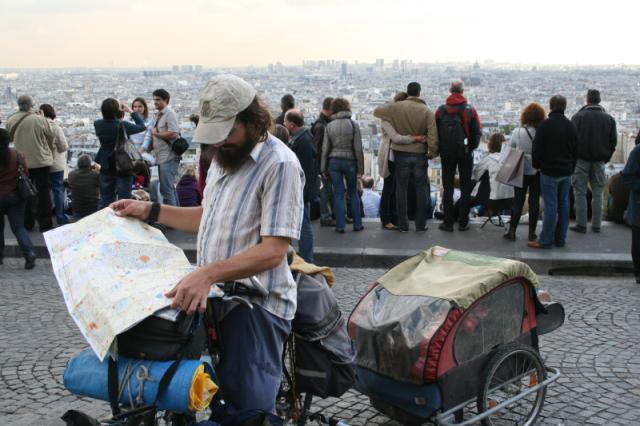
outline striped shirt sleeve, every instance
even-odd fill
[[[283,161],[275,164],[267,172],[263,187],[262,196],[261,237],[270,236],[285,237],[299,240],[303,214],[303,199],[304,175],[299,163],[291,161]]]

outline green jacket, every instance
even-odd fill
[[[438,133],[434,113],[428,108],[423,100],[417,97],[409,97],[407,100],[398,102],[391,103],[378,107],[374,111],[374,116],[384,121],[388,121],[393,127],[398,134],[415,136],[424,135],[428,138],[424,143],[420,142],[415,142],[411,144],[401,144],[391,143],[391,149],[398,151],[416,153],[428,153],[431,158],[438,156]]]
[[[16,150],[23,155],[27,164],[28,168],[39,168],[51,166],[54,160],[53,153],[55,149],[54,144],[55,133],[48,121],[44,116],[30,112],[18,112],[9,117],[6,124],[7,132],[13,133],[13,127],[17,125],[13,139]],[[18,123],[26,114],[28,116],[18,124]]]

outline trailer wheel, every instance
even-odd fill
[[[496,351],[491,357],[485,368],[477,402],[478,413],[482,413],[516,396],[546,379],[546,372],[541,357],[535,350],[528,346],[520,344],[508,344]],[[504,425],[511,425],[528,426],[533,425],[542,409],[546,392],[546,388],[541,388],[536,391],[496,412],[481,421],[484,426]]]

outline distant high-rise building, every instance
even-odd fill
[[[181,67],[181,71],[184,73],[189,73],[193,72],[193,65],[182,65]]]
[[[393,62],[393,70],[399,70],[399,60],[397,59],[396,58]]]
[[[380,72],[384,67],[384,59],[382,58],[378,58],[380,59],[376,59],[375,65],[376,63],[376,67]]]
[[[274,72],[274,64],[268,64],[267,69],[267,70],[269,74],[273,74]]]
[[[178,65],[173,65],[172,70],[174,73],[178,73],[180,70],[180,66]]]
[[[341,65],[341,77],[345,79],[346,79],[347,75],[347,63],[345,62],[344,61]]]
[[[282,63],[281,62],[277,62],[275,65],[275,72],[280,74],[284,72],[284,67]]]
[[[197,73],[201,73],[203,70],[203,66],[201,65],[196,65],[195,68],[195,72]]]
[[[172,71],[164,70],[152,70],[148,71],[147,70],[143,71],[143,76],[146,77],[156,77],[169,74]]]

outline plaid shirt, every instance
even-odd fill
[[[229,258],[259,244],[261,237],[270,236],[299,239],[303,213],[304,173],[295,155],[288,147],[270,134],[265,142],[257,144],[246,163],[230,175],[213,160],[208,172],[203,204],[203,214],[198,234],[197,249],[199,266]],[[252,300],[274,315],[287,320],[293,319],[296,308],[296,287],[285,257],[277,267],[256,276],[269,291],[269,296],[265,301]]]

